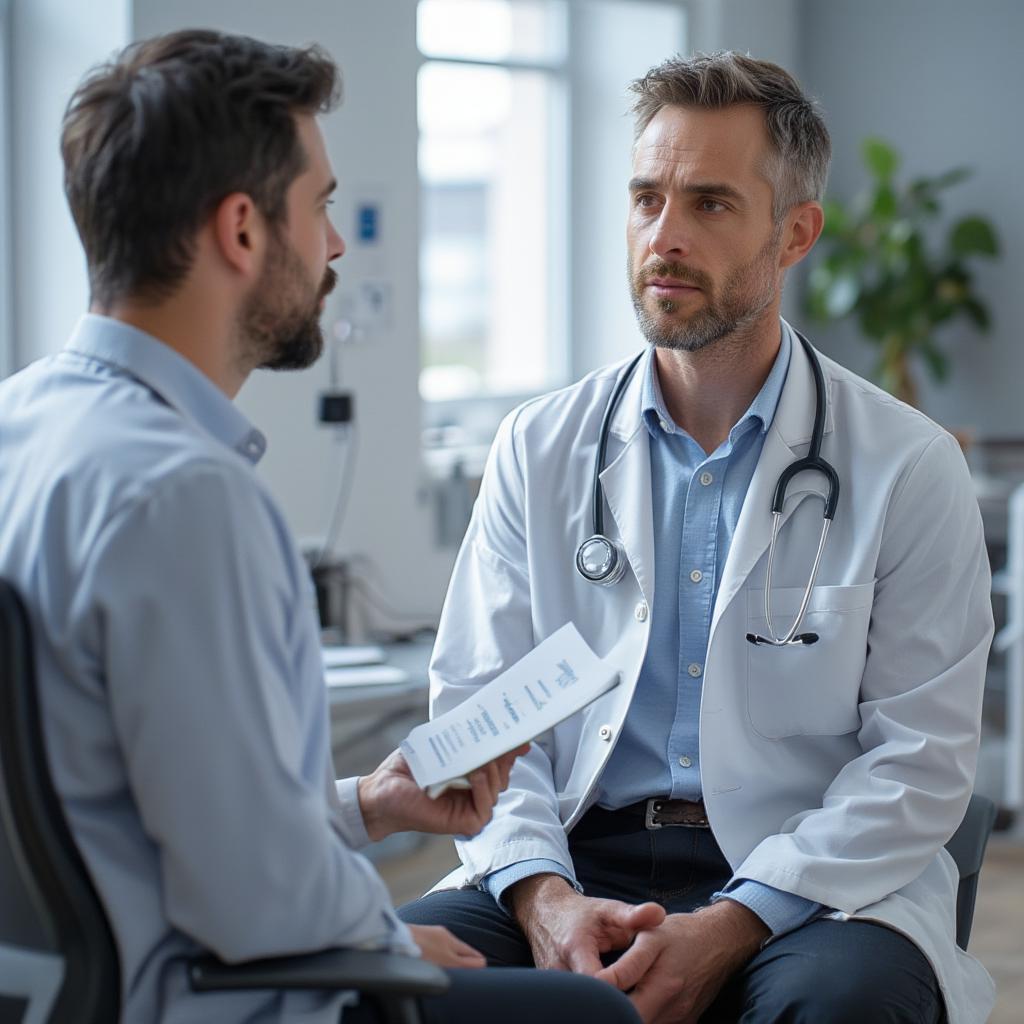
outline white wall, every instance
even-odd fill
[[[859,155],[860,140],[873,133],[891,140],[904,154],[906,175],[933,174],[963,163],[975,167],[974,177],[946,193],[948,217],[979,211],[993,218],[1002,238],[1005,253],[999,263],[977,262],[977,284],[995,316],[994,330],[987,340],[966,327],[952,326],[941,335],[953,357],[950,383],[934,387],[921,371],[923,409],[946,426],[974,428],[978,436],[1023,436],[1024,427],[1019,383],[1024,379],[1024,349],[1019,338],[1024,309],[1021,267],[1024,262],[1024,205],[1019,198],[1024,145],[1020,129],[1024,71],[1019,49],[1024,38],[1024,5],[1013,0],[898,0],[804,0],[801,7],[802,60],[807,85],[823,102],[835,146],[830,190],[847,198],[866,182]],[[826,351],[859,372],[869,372],[876,350],[845,326],[813,329],[815,337]]]
[[[11,184],[12,204],[13,362],[16,367],[61,347],[89,300],[84,258],[63,194],[59,133],[64,108],[80,77],[94,64],[107,58],[128,41],[129,20],[128,0],[97,0],[72,4],[62,0],[11,0]]]
[[[328,304],[324,321],[328,334],[363,277],[387,279],[394,302],[389,327],[375,333],[365,344],[344,351],[341,362],[343,387],[353,391],[360,438],[351,497],[338,549],[368,554],[380,568],[376,582],[403,611],[437,614],[455,553],[434,548],[432,509],[424,502],[420,453],[419,352],[417,289],[418,259],[418,210],[415,5],[411,0],[293,0],[289,3],[255,4],[245,0],[133,0],[133,32],[136,39],[184,27],[212,27],[291,45],[320,42],[339,63],[344,77],[344,104],[322,122],[329,153],[341,186],[333,212],[350,249],[337,265],[340,281]],[[255,373],[240,395],[240,406],[269,437],[269,449],[260,467],[298,537],[313,540],[325,532],[338,485],[338,457],[330,432],[315,424],[316,397],[329,381],[326,358],[307,371],[283,374]],[[352,230],[354,200],[368,196],[381,202],[383,239],[378,249],[359,248]]]
[[[708,52],[717,50],[730,49],[748,52],[753,56],[778,63],[799,77],[800,71],[800,0],[689,0],[691,48]]]

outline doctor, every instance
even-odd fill
[[[432,667],[434,712],[455,706],[568,620],[622,672],[618,688],[532,745],[481,835],[458,843],[462,867],[403,915],[408,922],[445,924],[496,963],[538,965],[597,975],[628,993],[645,1021],[941,1021],[962,1024],[986,1019],[994,990],[986,972],[953,941],[956,870],[943,848],[966,810],[975,770],[983,679],[991,632],[988,568],[977,504],[957,442],[927,418],[813,351],[779,315],[784,274],[807,254],[819,236],[831,142],[820,114],[784,69],[733,52],[667,61],[634,84],[636,135],[627,227],[629,285],[647,348],[640,356],[517,409],[500,428],[450,587]]]

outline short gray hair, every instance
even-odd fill
[[[738,104],[755,104],[763,110],[772,151],[764,172],[773,185],[773,218],[778,222],[794,205],[811,200],[823,200],[831,153],[830,137],[818,104],[804,93],[795,78],[781,66],[733,51],[699,53],[688,59],[678,56],[666,60],[632,83],[629,89],[637,96],[631,109],[636,119],[633,139],[637,140],[657,113],[665,106],[719,109]]]

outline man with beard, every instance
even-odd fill
[[[367,777],[334,782],[321,654],[309,575],[277,506],[253,472],[265,440],[231,402],[253,369],[308,367],[323,349],[319,317],[345,245],[327,216],[334,180],[316,118],[337,100],[338,72],[328,55],[204,31],[188,31],[139,43],[90,75],[71,98],[61,133],[66,192],[88,261],[92,305],[63,349],[0,384],[0,572],[23,596],[33,628],[40,699],[55,788],[109,917],[120,954],[123,1021],[337,1021],[343,996],[324,992],[192,993],[187,976],[188,958],[208,950],[231,962],[343,946],[390,949],[454,968],[481,967],[483,958],[441,928],[409,928],[396,917],[383,882],[356,848],[401,829],[476,834],[486,821],[518,750],[471,774],[471,788],[431,800],[416,786],[398,752]],[[537,1020],[563,1019],[566,1000],[609,1024],[636,1020],[625,996],[590,978],[526,978],[455,969],[450,992],[426,1004],[428,1021],[473,1021],[482,1002],[494,1003],[493,1021],[517,1021],[510,995]],[[375,1021],[371,1007],[345,1010],[345,1021]]]
[[[492,821],[478,837],[456,843],[464,866],[401,915],[411,923],[442,922],[497,964],[562,968],[603,978],[628,993],[645,1022],[738,1021],[982,1021],[992,1003],[992,981],[954,942],[956,872],[943,846],[959,824],[972,790],[990,621],[988,569],[978,509],[962,455],[946,431],[814,351],[779,315],[784,274],[808,253],[821,232],[830,143],[824,120],[786,70],[748,56],[722,53],[667,61],[634,84],[636,128],[627,228],[629,286],[647,351],[512,412],[499,430],[452,581],[431,666],[433,709],[445,712],[568,620],[621,672],[618,688],[535,743],[515,767]],[[772,514],[777,481],[814,449],[838,471],[830,533],[823,535],[822,509],[831,488],[820,463],[791,477],[778,517]]]

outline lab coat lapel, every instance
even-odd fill
[[[648,606],[654,601],[655,572],[649,435],[641,417],[642,387],[649,361],[646,357],[637,367],[623,395],[611,424],[608,454],[610,460],[601,475],[603,492],[631,566]],[[613,448],[617,443],[623,445],[616,454]]]
[[[772,526],[771,508],[779,475],[791,462],[805,454],[811,438],[815,409],[815,393],[812,367],[806,353],[794,334],[792,349],[787,377],[772,424],[767,433],[759,460],[743,503],[736,530],[724,568],[712,620],[710,638],[712,642],[719,619],[769,546]],[[824,484],[819,475],[802,479],[801,473],[791,482],[782,514],[783,525],[805,498],[824,495]],[[826,438],[832,428],[832,407],[829,399],[825,427]],[[832,383],[826,374],[826,394]]]

